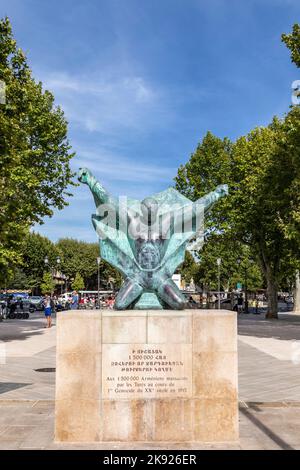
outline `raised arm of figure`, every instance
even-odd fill
[[[199,204],[203,205],[204,209],[204,213],[205,213],[221,198],[227,195],[228,195],[228,185],[226,184],[222,184],[224,185],[219,185],[215,190],[209,193],[203,197],[197,200],[194,204]]]
[[[79,168],[78,180],[81,182],[88,185],[93,195],[95,202],[96,207],[102,204],[110,204],[115,205],[115,201],[100,183],[96,179],[92,174],[87,168]]]

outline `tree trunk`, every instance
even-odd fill
[[[294,296],[294,303],[293,312],[296,314],[300,314],[300,275],[299,271],[297,271],[295,283]]]
[[[268,270],[266,278],[267,278],[267,284],[268,302],[268,306],[267,311],[266,318],[274,319],[278,319],[278,288],[277,284],[269,270]]]
[[[261,236],[257,245],[259,258],[258,258],[265,278],[267,282],[268,305],[267,309],[266,318],[274,319],[278,319],[278,285],[276,279],[276,274],[278,269],[279,263],[279,258],[273,258],[271,263],[267,254],[266,244],[264,238]]]

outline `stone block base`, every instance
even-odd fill
[[[225,442],[238,440],[237,350],[236,313],[221,310],[149,311],[79,311],[58,312],[57,325],[57,358],[55,436],[56,441],[82,442],[113,441]]]

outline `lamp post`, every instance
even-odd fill
[[[53,270],[54,272],[54,268],[50,266],[49,261],[49,259],[47,255],[46,255],[44,259],[44,263],[45,265],[48,269],[50,268],[52,273],[52,277],[54,277]],[[60,265],[61,261],[61,260],[60,256],[57,256],[56,260],[57,268],[57,270]],[[62,293],[62,282],[61,284],[61,295]]]
[[[219,301],[221,300],[220,297],[220,272],[221,262],[221,258],[217,258],[218,274],[218,309],[220,309],[221,302]]]
[[[62,296],[63,286],[63,276],[60,270],[61,279],[62,278],[60,286],[61,288],[61,294]],[[58,269],[60,267],[61,259],[58,255],[56,259]]]
[[[99,257],[97,257],[98,273],[97,279],[98,283],[98,306],[99,310],[101,308],[100,303],[100,268],[101,258]]]

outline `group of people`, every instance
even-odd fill
[[[78,294],[75,290],[70,298],[62,304],[59,299],[55,296],[49,295],[45,295],[43,301],[44,312],[46,320],[46,328],[50,328],[52,325],[52,314],[58,310],[64,309],[65,310],[83,308],[90,308],[92,309],[98,306],[98,300],[96,296],[85,296],[80,299]],[[114,295],[111,295],[106,298],[102,297],[100,300],[100,305],[108,309],[114,309],[115,297]]]
[[[79,304],[79,308],[88,308],[93,309],[99,307],[98,304],[98,300],[97,296],[85,296],[80,299]],[[115,295],[111,295],[106,298],[103,296],[99,299],[100,307],[111,309],[114,307],[115,299]]]
[[[91,295],[82,297],[81,298],[79,302],[79,308],[87,308],[94,309],[97,305],[97,297],[93,295]]]

